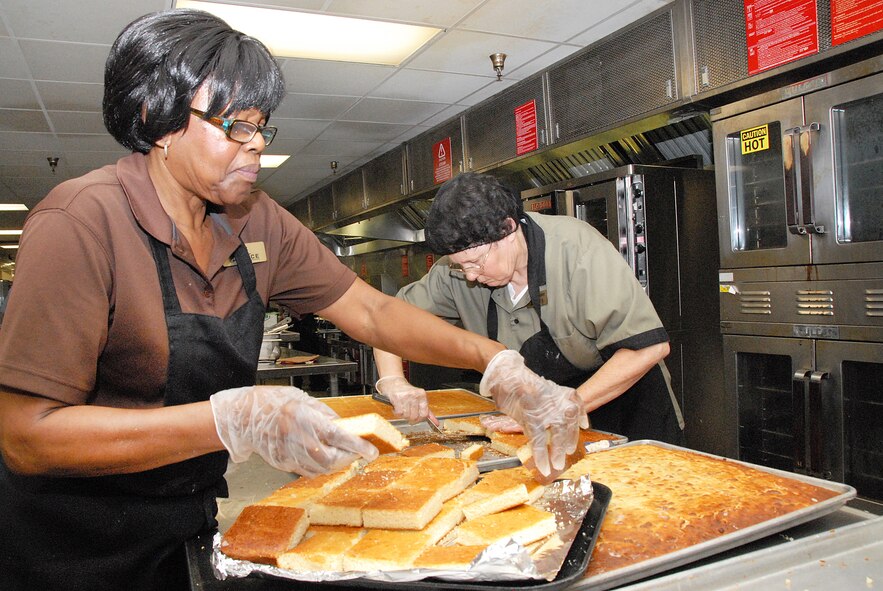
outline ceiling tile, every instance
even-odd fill
[[[47,157],[58,154],[61,150],[56,144],[53,148],[44,150],[22,149],[15,150],[10,148],[0,154],[0,159],[4,165],[0,167],[0,177],[7,176],[2,171],[9,167],[33,166],[40,167],[44,166],[48,169]],[[49,138],[55,141],[50,134],[33,134]],[[20,145],[26,145],[31,149],[31,141],[21,143]],[[19,140],[22,134],[10,134],[16,136]]]
[[[350,121],[370,121],[405,124],[410,125],[419,123],[447,108],[449,105],[442,103],[410,101],[376,98],[365,98],[348,111],[342,119]]]
[[[406,65],[410,69],[422,69],[494,77],[495,73],[489,56],[499,51],[507,54],[506,64],[508,68],[514,69],[541,55],[555,46],[551,43],[513,37],[506,37],[478,32],[453,30],[447,33],[426,51],[417,56]]]
[[[291,118],[332,120],[337,118],[357,102],[358,98],[352,97],[317,95],[289,93],[274,113],[280,117]]]
[[[558,42],[563,42],[586,29],[596,17],[596,13],[614,10],[621,2],[587,2],[583,0],[548,0],[520,3],[517,10],[511,10],[511,0],[489,0],[465,19],[461,25],[465,29],[496,32],[514,36]],[[562,15],[571,15],[563,19]]]
[[[23,55],[17,42],[13,39],[0,37],[0,56],[3,56],[0,60],[0,77],[7,78],[27,79],[31,77]]]
[[[0,131],[23,132],[46,132],[51,130],[42,111],[36,110],[26,110],[0,109]]]
[[[373,92],[371,96],[376,97],[444,103],[455,103],[484,86],[489,80],[485,77],[443,73],[420,70],[405,69],[398,72]]]
[[[0,78],[0,108],[29,109],[40,109],[41,107],[30,81],[24,80],[17,80]]]
[[[110,46],[21,40],[21,47],[27,63],[33,76],[36,80],[49,80],[69,82],[82,82],[103,83],[104,67],[109,52]]]
[[[448,27],[455,24],[477,6],[485,0],[410,0],[406,2],[383,0],[332,0],[327,7],[327,12],[345,15],[353,15],[370,18],[444,27]]]
[[[349,96],[363,96],[396,71],[388,66],[317,60],[284,60],[282,67],[288,92],[294,93],[307,91],[312,94],[319,94]]]
[[[165,0],[129,0],[115,1],[110,11],[106,0],[78,0],[74,2],[60,2],[56,0],[30,0],[26,2],[15,2],[13,6],[5,11],[12,33],[18,38],[59,40],[92,43],[112,44],[118,35],[129,23],[140,15],[169,8],[169,2]]]
[[[482,88],[460,101],[463,105],[473,106],[507,88],[515,84],[516,81],[506,77],[499,81],[495,80],[487,84]]]
[[[440,124],[458,115],[467,108],[465,105],[452,105],[435,115],[421,122],[420,126],[424,128],[422,131]]]
[[[8,177],[3,181],[11,190],[14,195],[25,203],[28,207],[32,207],[44,197],[60,182],[59,179],[52,177]]]
[[[103,98],[103,84],[62,82],[38,81],[36,85],[43,104],[47,110],[70,111],[101,111]]]
[[[301,171],[309,170],[314,171],[313,174],[318,174],[322,176],[326,174],[331,174],[330,163],[331,160],[337,160],[340,168],[348,166],[355,159],[353,158],[344,156],[334,157],[325,154],[311,153],[303,153],[289,160],[291,169]]]
[[[550,66],[573,54],[579,47],[568,45],[559,45],[542,55],[513,70],[507,74],[508,66],[503,72],[504,79],[510,75],[518,80],[522,80],[546,69]]]
[[[278,130],[275,142],[278,142],[282,139],[303,139],[310,140],[316,138],[332,122],[328,120],[297,119],[283,118],[278,118],[274,116],[271,119],[271,124],[277,127]]]
[[[277,138],[266,152],[268,154],[296,154],[314,140],[310,139],[279,139]]]
[[[0,151],[7,150],[14,152],[43,151],[50,151],[54,152],[60,150],[60,145],[57,139],[53,134],[41,133],[0,132]],[[0,153],[0,157],[4,164],[14,161],[15,156],[7,153]]]
[[[341,162],[346,159],[350,161],[357,159],[364,154],[372,150],[384,142],[379,141],[373,142],[356,142],[344,140],[335,141],[327,140],[316,140],[304,148],[299,154],[312,155],[324,155],[329,156],[328,160],[337,160]]]
[[[410,125],[381,123],[339,121],[329,126],[319,137],[319,141],[347,141],[384,143],[392,140],[408,129]]]
[[[636,0],[624,6],[618,5],[619,10],[602,18],[598,19],[597,23],[583,33],[574,37],[570,41],[582,46],[590,45],[617,30],[670,3],[673,0]]]
[[[117,149],[112,151],[101,151],[73,150],[65,153],[61,160],[60,166],[66,163],[73,167],[93,169],[116,163],[121,158],[131,153],[121,146],[117,145]]]
[[[96,134],[107,133],[104,123],[102,113],[98,112],[49,111],[48,115],[56,133],[94,133]]]
[[[59,134],[58,137],[62,147],[65,150],[76,150],[107,151],[114,151],[120,148],[120,146],[113,137],[106,133],[104,134]]]

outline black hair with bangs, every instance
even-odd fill
[[[426,242],[434,253],[444,255],[455,253],[480,245],[498,241],[513,231],[509,218],[519,224],[524,214],[522,203],[518,194],[492,175],[469,172],[460,174],[442,185],[436,194],[428,212],[425,227]]]
[[[120,34],[113,45],[106,63],[103,106],[104,123],[111,135],[125,147],[146,154],[160,138],[187,126],[191,102],[198,89],[205,84],[209,96],[208,115],[226,117],[232,113],[251,108],[257,109],[268,118],[283,99],[285,91],[282,73],[277,63],[263,43],[232,28],[220,18],[203,11],[187,9],[176,9],[146,14],[130,23]]]

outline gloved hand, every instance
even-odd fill
[[[386,376],[379,379],[374,386],[377,392],[388,398],[393,405],[395,414],[406,419],[412,424],[426,419],[430,412],[426,393],[424,389],[413,386],[403,376]]]
[[[370,461],[379,455],[378,450],[364,439],[354,436],[332,422],[338,415],[326,405],[294,387],[274,386],[251,386],[224,390],[211,396],[210,401],[218,435],[234,462],[243,462],[255,451],[274,468],[310,477],[340,469],[354,461],[359,454]]]
[[[488,433],[496,432],[505,433],[523,433],[523,428],[519,423],[507,415],[501,414],[497,415],[482,415],[479,421]]]
[[[579,427],[588,428],[588,420],[583,402],[574,389],[563,387],[541,377],[526,367],[522,356],[514,350],[505,350],[498,353],[487,366],[479,386],[481,395],[493,397],[498,409],[519,423],[530,440],[535,464],[541,474],[548,475],[554,470],[563,470],[566,456],[577,449]]]

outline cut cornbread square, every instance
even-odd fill
[[[519,465],[513,468],[489,471],[483,474],[481,480],[463,493],[463,500],[465,504],[473,503],[484,497],[499,495],[511,489],[516,484],[525,484],[529,499],[525,502],[533,502],[543,494],[545,487],[534,480],[530,472]]]
[[[366,414],[343,418],[333,419],[336,424],[352,434],[365,439],[376,447],[380,453],[399,452],[409,445],[408,440],[388,421],[375,412]]]
[[[463,519],[462,505],[457,496],[443,503],[441,510],[436,517],[431,520],[421,531],[429,536],[431,544],[435,544],[456,527]]]
[[[477,461],[484,455],[485,447],[478,443],[474,443],[460,451],[459,458],[464,460]]]
[[[257,503],[257,505],[271,505],[287,507],[299,507],[309,510],[315,501],[323,497],[325,493],[321,489],[305,488],[295,489],[279,489]]]
[[[357,571],[366,572],[388,570],[402,570],[412,568],[413,562],[429,545],[429,538],[424,532],[409,530],[390,530],[374,529],[368,531],[356,544],[344,553],[343,560],[343,571]]]
[[[457,543],[463,545],[473,545],[490,544],[511,538],[520,544],[525,545],[552,534],[557,531],[555,518],[552,513],[534,507],[530,505],[521,505],[515,508],[465,521],[456,528],[455,535]]]
[[[223,536],[220,545],[220,550],[230,558],[274,565],[278,556],[297,544],[309,525],[307,514],[302,508],[256,505],[250,505],[245,507],[235,521]]]
[[[431,443],[408,447],[400,453],[406,457],[440,457],[455,458],[455,453],[454,449],[438,443],[433,442]]]
[[[490,439],[490,447],[495,450],[505,455],[512,456],[517,456],[518,449],[527,442],[527,437],[522,433],[511,433],[493,432],[488,435]]]
[[[422,488],[440,491],[443,501],[451,498],[458,494],[475,481],[479,473],[477,464],[473,462],[451,458],[423,458],[417,466],[400,479],[393,483],[392,487],[415,488]]]
[[[524,484],[512,482],[511,486],[501,491],[497,494],[484,496],[468,504],[464,505],[462,509],[464,515],[467,520],[473,520],[484,515],[488,515],[500,512],[525,503],[529,500],[527,490]]]
[[[405,472],[392,470],[375,470],[355,475],[350,479],[340,485],[339,490],[349,490],[356,489],[375,490],[384,488],[404,476]]]
[[[362,507],[370,501],[374,495],[378,494],[382,489],[374,490],[355,488],[348,488],[338,487],[322,498],[315,501],[309,509],[310,523],[325,525],[345,525],[355,527],[362,527]]]
[[[480,420],[481,416],[468,416],[466,417],[458,417],[445,419],[443,425],[444,431],[453,433],[462,434],[478,435],[482,436],[486,435],[486,431]]]
[[[355,462],[342,471],[323,474],[310,478],[304,477],[300,477],[282,486],[277,491],[306,488],[315,489],[319,489],[324,492],[328,492],[353,476],[356,471],[356,464]]]
[[[426,568],[440,570],[468,570],[472,563],[487,546],[483,545],[452,545],[448,546],[429,546],[414,562],[414,568]]]
[[[339,572],[343,570],[343,554],[350,548],[358,542],[365,533],[365,529],[343,526],[332,526],[312,525],[308,529],[302,541],[293,548],[282,554],[277,559],[277,565],[282,568],[302,572],[324,571],[329,572]]]
[[[362,523],[366,528],[387,529],[401,529],[420,530],[434,518],[441,511],[442,501],[440,494],[436,491],[424,489],[391,488],[381,491],[362,507]]]

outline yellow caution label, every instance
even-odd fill
[[[741,151],[743,155],[769,149],[769,133],[768,124],[763,125],[740,131]]]

